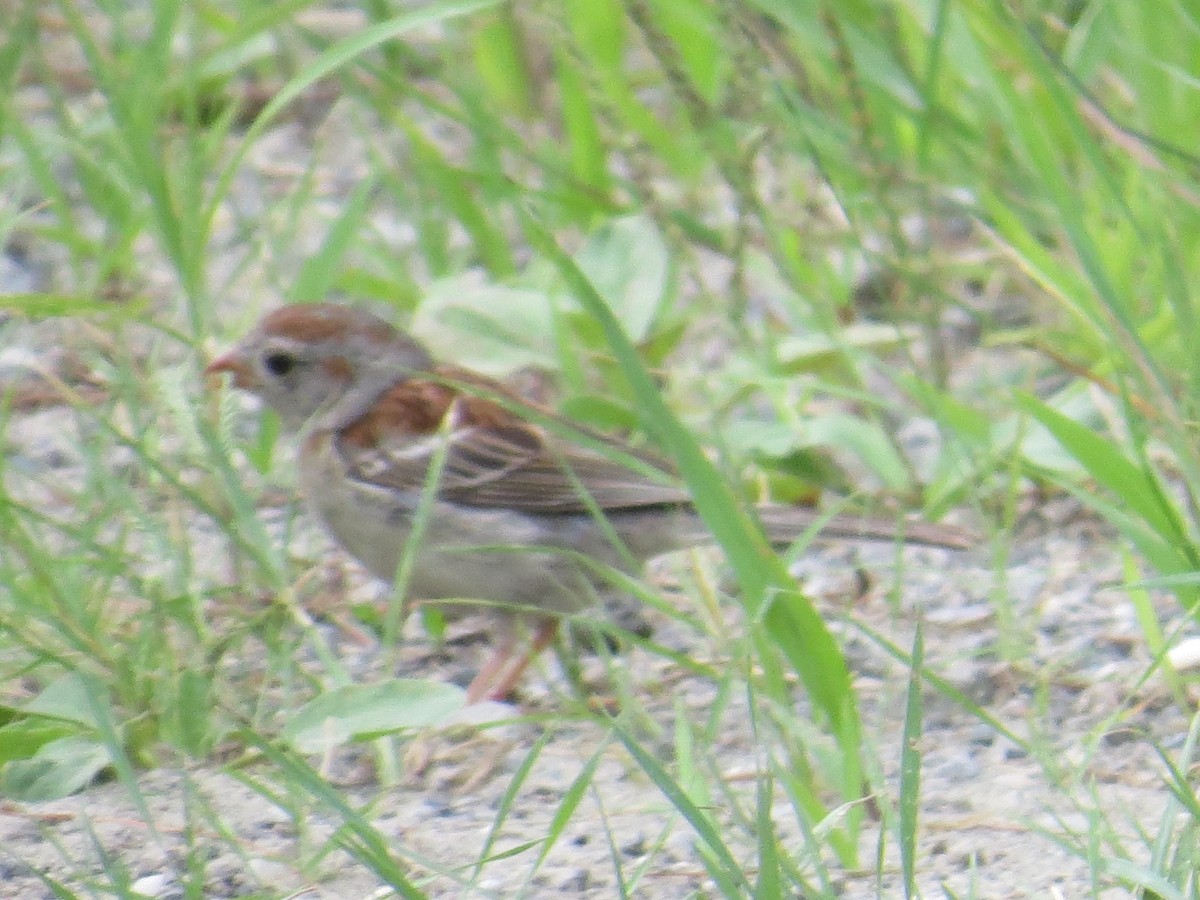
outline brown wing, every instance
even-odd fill
[[[424,487],[428,469],[448,439],[438,487],[440,499],[477,507],[506,508],[550,514],[587,512],[591,509],[582,492],[603,511],[687,503],[688,494],[670,483],[669,467],[661,461],[635,451],[610,438],[585,433],[580,444],[550,434],[519,416],[515,408],[531,409],[542,421],[560,421],[554,415],[513,397],[495,382],[451,370],[439,370],[431,380],[409,379],[391,388],[369,414],[342,429],[336,441],[352,478],[402,491],[419,493]],[[607,456],[599,446],[629,459],[631,466]]]

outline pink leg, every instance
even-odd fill
[[[488,660],[472,680],[467,689],[467,703],[472,704],[491,697],[492,693],[489,689],[489,684],[500,675],[512,658],[516,642],[516,633],[510,628],[505,628],[499,643]]]
[[[486,670],[489,680],[496,676],[501,668],[501,662],[493,658],[478,675],[468,690],[468,702],[475,702],[480,699],[503,700],[512,690],[534,658],[552,642],[557,632],[558,626],[558,619],[546,619],[538,626],[528,647],[503,673],[494,687],[478,696],[473,696],[472,689],[480,681]],[[506,658],[511,657],[512,643],[511,639],[506,646],[502,645]]]

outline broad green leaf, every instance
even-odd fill
[[[26,802],[36,802],[64,797],[76,792],[90,784],[98,774],[112,763],[109,750],[100,742],[80,737],[65,737],[44,745],[33,757],[8,763],[0,774],[0,794],[9,798]]]
[[[86,686],[78,675],[69,673],[52,682],[37,696],[22,707],[23,713],[68,720],[94,728],[98,727],[93,704]]]
[[[10,723],[0,728],[0,765],[11,761],[33,757],[42,747],[56,740],[78,734],[78,727],[65,722],[38,717],[32,717]]]
[[[649,334],[656,317],[667,297],[670,284],[670,259],[665,242],[652,220],[645,216],[630,216],[607,222],[591,235],[575,257],[576,263],[622,324],[626,334],[636,343],[643,341]]]
[[[904,462],[885,433],[874,423],[842,413],[831,413],[804,420],[798,424],[775,421],[738,421],[725,430],[725,438],[730,449],[743,453],[756,454],[778,460],[798,452],[818,448],[853,453],[882,480],[891,491],[904,491],[910,487],[909,472]]]
[[[483,283],[475,276],[456,276],[435,283],[420,304],[409,325],[411,332],[430,347],[435,356],[453,358],[457,363],[495,377],[504,377],[526,366],[556,368],[552,304],[545,292]]]
[[[814,444],[852,452],[881,479],[890,490],[900,492],[910,489],[909,470],[888,437],[878,425],[872,422],[842,413],[828,413],[805,421],[804,428],[810,441]]]
[[[453,685],[414,679],[392,679],[369,685],[349,685],[322,694],[296,712],[289,720],[283,731],[283,737],[296,750],[303,753],[319,753],[351,742],[364,741],[397,731],[428,726],[444,719],[464,705],[464,692]]]

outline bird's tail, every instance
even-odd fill
[[[816,533],[822,536],[859,540],[884,541],[960,550],[974,546],[978,539],[965,531],[951,526],[919,521],[877,518],[848,513],[830,514],[800,507],[777,505],[758,506],[756,511],[771,542],[778,545],[788,545],[815,527]]]

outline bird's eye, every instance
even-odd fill
[[[263,364],[266,370],[273,375],[279,377],[285,376],[295,368],[297,361],[293,355],[283,352],[274,352],[267,355],[263,358]]]

